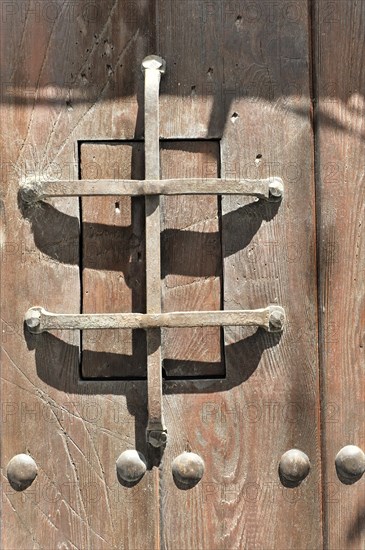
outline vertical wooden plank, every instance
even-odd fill
[[[224,116],[220,108],[223,97],[221,84],[223,80],[223,66],[220,62],[223,48],[222,35],[225,23],[222,17],[222,0],[215,1],[189,0],[157,0],[155,4],[158,21],[158,31],[156,37],[156,46],[159,54],[167,61],[167,72],[161,84],[161,137],[193,139],[206,138],[219,138],[222,134],[221,130],[224,123]]]
[[[316,87],[315,91],[316,153],[318,192],[319,270],[320,277],[321,347],[323,397],[322,401],[325,522],[325,547],[333,549],[359,549],[365,545],[363,480],[351,485],[342,484],[336,475],[335,458],[340,449],[351,443],[365,450],[364,412],[365,400],[363,375],[365,364],[364,345],[365,277],[365,237],[364,228],[365,182],[364,178],[365,90],[364,60],[365,54],[364,28],[365,24],[365,2],[327,2],[322,0],[314,5],[314,24],[313,31]]]
[[[219,214],[219,199],[215,196],[179,196],[169,197],[162,197],[162,295],[163,311],[221,310],[222,261]],[[185,378],[224,375],[226,370],[221,355],[221,329],[214,327],[207,328],[163,329],[163,365],[167,376],[171,378]],[[210,141],[181,141],[173,142],[163,141],[161,145],[162,178],[217,177],[219,170],[219,143]]]
[[[151,50],[155,21],[153,4],[145,0],[129,3],[111,0],[100,3],[84,1],[43,3],[30,1],[8,4],[1,17],[2,63],[1,131],[2,164],[1,197],[4,202],[4,221],[1,263],[1,321],[2,325],[1,398],[5,413],[2,424],[2,466],[3,511],[2,548],[75,548],[80,549],[137,548],[148,550],[160,546],[155,531],[156,486],[149,470],[135,487],[125,487],[117,480],[115,462],[120,453],[133,447],[146,454],[145,433],[147,414],[145,382],[81,381],[79,369],[79,334],[73,330],[33,337],[24,332],[23,319],[27,308],[36,303],[58,312],[79,312],[81,302],[79,263],[80,220],[78,199],[61,199],[28,206],[18,202],[19,185],[28,177],[41,179],[78,178],[78,141],[117,139],[129,140],[142,135],[143,125],[137,116],[143,84],[139,63]],[[6,477],[6,464],[17,453],[28,453],[36,460],[39,472],[33,484],[22,493],[11,488]],[[114,293],[109,291],[106,306],[113,308]],[[119,258],[109,258],[110,262],[120,269]],[[101,219],[108,216],[99,208]]]
[[[144,201],[143,197],[90,197],[81,199],[82,227],[82,313],[145,312],[145,256]],[[112,377],[125,378],[144,378],[146,374],[146,340],[144,331],[116,330],[106,331],[84,331],[82,341],[82,374],[85,378]],[[99,178],[144,179],[144,148],[142,142],[105,143],[81,143],[80,151],[81,178]]]
[[[219,46],[215,51],[214,70],[211,76],[221,93],[213,97],[210,121],[204,118],[205,106],[196,99],[201,110],[200,125],[195,125],[191,112],[180,98],[177,104],[179,116],[173,120],[175,134],[184,138],[189,135],[221,136],[221,177],[254,177],[281,176],[285,183],[285,198],[280,206],[234,197],[222,198],[222,231],[224,266],[224,308],[258,307],[272,303],[284,305],[288,316],[288,325],[281,337],[254,330],[226,328],[225,333],[226,376],[223,380],[175,381],[165,382],[165,407],[169,436],[162,472],[163,547],[169,549],[322,548],[319,417],[319,377],[317,355],[317,311],[315,219],[315,200],[313,170],[313,139],[311,126],[309,16],[307,3],[217,2],[194,2],[194,9],[181,20],[179,36],[174,36],[174,55],[169,36],[163,32],[166,11],[161,11],[160,54],[183,60],[188,46],[191,59],[198,59],[197,64],[186,66],[176,76],[183,85],[193,78],[198,90],[207,76],[209,65],[200,65],[201,55],[194,41],[190,43],[190,31],[197,23],[199,9],[207,16],[199,21],[205,32],[199,36],[207,45],[213,39]],[[195,451],[204,459],[206,467],[202,482],[184,491],[174,483],[171,473],[172,460],[182,451]],[[278,475],[278,465],[283,452],[298,447],[310,457],[311,473],[296,489],[283,486]],[[175,5],[172,1],[168,20],[172,19]]]

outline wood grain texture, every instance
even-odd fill
[[[198,310],[212,311],[221,309],[222,259],[219,218],[219,201],[217,196],[165,197],[161,198],[162,212],[162,303],[164,312]],[[168,377],[179,377],[183,378],[218,375],[224,376],[225,369],[221,354],[221,331],[218,327],[196,328],[163,329],[163,366]],[[208,176],[207,170],[211,171],[211,177],[217,177],[219,168],[219,148],[216,142],[166,142],[161,142],[161,158],[162,178],[180,177],[184,178]]]
[[[1,126],[3,173],[1,188],[5,211],[1,272],[2,372],[1,399],[7,416],[2,425],[2,483],[4,504],[1,547],[25,549],[74,548],[80,549],[137,548],[149,550],[159,546],[158,520],[154,504],[157,497],[156,470],[149,469],[140,484],[131,488],[121,485],[116,478],[115,460],[127,448],[136,448],[145,454],[146,399],[145,382],[81,382],[79,370],[79,334],[71,331],[31,337],[24,331],[23,316],[28,306],[38,303],[60,312],[80,312],[79,241],[80,237],[79,202],[76,198],[51,200],[29,208],[18,202],[18,188],[27,176],[78,178],[78,140],[115,139],[132,139],[144,129],[137,117],[139,96],[144,92],[139,60],[151,52],[150,30],[154,29],[154,6],[145,0],[138,1],[127,7],[126,2],[107,1],[95,4],[98,13],[93,16],[87,9],[88,2],[67,3],[55,2],[46,14],[43,3],[27,2],[2,18],[2,82],[8,85],[2,89]],[[6,465],[14,454],[29,453],[38,464],[39,476],[24,493],[15,493],[6,480]],[[112,251],[102,257],[114,262]],[[100,219],[108,214],[99,209]],[[114,295],[108,306],[113,307]]]
[[[325,546],[332,549],[363,549],[365,542],[364,510],[365,506],[363,479],[352,485],[343,485],[336,476],[335,457],[344,445],[353,444],[365,450],[364,409],[365,405],[364,378],[365,356],[364,352],[365,308],[365,212],[364,147],[365,131],[365,77],[363,65],[365,54],[364,28],[365,24],[365,2],[331,2],[319,1],[314,12],[314,34],[316,85],[316,153],[318,197],[321,334],[323,399],[322,403],[323,425],[324,494],[325,512]]]
[[[162,468],[162,495],[163,547],[168,549],[321,548],[321,477],[319,427],[319,388],[317,351],[315,217],[309,61],[310,55],[307,2],[295,4],[296,12],[272,11],[272,4],[255,3],[250,12],[244,4],[219,3],[210,4],[211,14],[201,22],[204,37],[219,44],[210,76],[221,95],[213,100],[210,120],[201,133],[209,137],[221,136],[221,177],[253,177],[282,176],[288,190],[281,206],[269,205],[237,197],[222,197],[222,234],[224,265],[224,308],[261,307],[269,302],[285,306],[289,322],[282,337],[246,329],[225,329],[226,378],[218,381],[165,382],[165,416],[169,437]],[[186,449],[196,452],[205,460],[206,468],[202,481],[194,488],[183,491],[175,485],[171,473],[172,460]],[[282,454],[290,448],[299,448],[310,456],[311,474],[296,490],[283,487],[278,476],[278,464]],[[207,8],[205,2],[194,2],[194,9],[181,20],[179,36],[174,36],[174,54],[177,64],[183,60],[198,10]],[[178,72],[177,81],[187,83],[193,79],[198,88],[207,76],[209,65],[200,66],[200,54],[196,53],[197,63],[186,65]],[[185,137],[187,121],[197,131],[187,105],[184,111],[176,99],[174,126],[177,134]],[[162,1],[161,28],[174,18],[175,3],[169,3],[169,15]],[[172,56],[171,37],[160,35],[161,55]]]
[[[2,49],[5,87],[1,108],[2,150],[6,165],[1,198],[5,204],[2,261],[2,398],[6,415],[2,428],[3,548],[121,548],[190,550],[321,548],[321,508],[314,219],[313,159],[309,89],[309,34],[307,1],[282,10],[280,3],[246,3],[167,0],[107,0],[96,4],[97,14],[85,11],[90,2],[82,0],[69,12],[71,3],[55,2],[55,13],[15,11],[3,18]],[[85,243],[84,284],[104,302],[95,304],[84,295],[85,306],[113,309],[120,298],[134,308],[128,281],[119,278],[125,257],[119,251],[134,249],[120,234],[133,235],[133,209],[128,201],[117,217],[115,201],[86,204],[81,216],[78,199],[52,199],[33,209],[18,203],[19,181],[30,175],[78,178],[78,141],[134,140],[143,138],[143,82],[140,61],[151,52],[164,56],[169,69],[161,84],[161,136],[170,140],[221,139],[221,176],[265,177],[278,174],[289,187],[283,205],[276,206],[234,197],[223,199],[220,225],[223,250],[223,295],[218,299],[220,250],[216,199],[167,198],[163,220],[175,243],[164,261],[164,307],[175,309],[176,301],[190,300],[197,307],[222,300],[226,309],[266,306],[270,301],[285,306],[290,322],[282,337],[244,329],[225,329],[226,378],[195,380],[169,380],[164,383],[164,408],[169,440],[161,465],[145,446],[147,410],[145,381],[79,381],[79,335],[73,331],[31,337],[23,331],[23,315],[31,305],[42,305],[51,311],[79,313],[82,298],[79,267],[80,221],[94,226]],[[162,173],[200,176],[206,158],[216,176],[218,155],[215,143],[206,143],[199,149],[161,143]],[[205,477],[195,488],[183,491],[172,482],[171,463],[180,452],[190,449],[202,455],[206,465]],[[296,446],[307,453],[312,463],[310,476],[295,490],[280,484],[277,469],[281,454]],[[4,469],[9,459],[21,451],[32,455],[41,470],[34,484],[21,495],[8,486]],[[166,339],[167,358],[204,355],[203,365],[221,360],[216,331],[203,340]],[[148,458],[148,472],[135,487],[124,487],[116,480],[115,459],[127,448],[136,448]],[[102,168],[110,169],[111,148],[100,145],[81,145],[81,157],[88,160],[91,146],[100,151]],[[92,341],[87,344],[94,363],[104,373],[106,346],[100,339],[101,359]],[[125,354],[133,367],[131,339],[116,346],[115,370]],[[117,158],[129,174],[133,166],[132,145]],[[100,237],[105,246],[94,254],[98,223],[104,225]],[[94,269],[90,263],[97,256],[107,269]],[[106,290],[94,282],[106,278]],[[22,3],[37,10],[36,2]]]
[[[82,233],[82,313],[92,313],[145,312],[146,304],[146,283],[144,197],[116,197],[90,197],[81,199],[81,207],[83,228]],[[118,330],[84,332],[82,342],[82,374],[87,378],[109,377],[130,378],[146,378],[146,339],[144,331]],[[116,143],[82,143],[80,150],[81,176],[83,180],[92,174],[96,179],[105,178],[144,178],[144,148],[142,142],[124,144]]]
[[[143,198],[115,197],[82,198],[83,239],[83,313],[123,312],[145,312],[145,242]],[[221,306],[221,280],[222,260],[219,224],[218,198],[214,196],[180,197],[162,197],[162,273],[163,311],[218,310]],[[146,344],[144,331],[110,331],[83,332],[82,376],[94,378],[102,377],[135,378],[146,376]],[[168,377],[191,377],[224,375],[224,364],[221,360],[220,328],[164,329],[163,366]],[[81,177],[89,177],[87,170],[96,178],[140,176],[143,166],[143,143],[105,143],[85,143],[81,144]],[[209,169],[212,177],[218,175],[219,161],[219,148],[217,142],[161,141],[161,177],[204,177]]]

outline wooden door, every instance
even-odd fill
[[[337,23],[326,26],[329,12],[341,21],[343,17],[360,41],[364,2],[320,2],[314,10],[310,3],[185,0],[129,0],[27,2],[2,2],[1,192],[2,456],[2,548],[7,549],[179,549],[190,550],[313,548],[360,548],[363,543],[361,486],[342,486],[335,477],[334,456],[346,442],[362,446],[360,413],[355,427],[352,410],[342,404],[361,387],[362,341],[350,357],[358,370],[344,385],[338,385],[346,352],[342,331],[336,332],[344,347],[332,349],[335,359],[326,350],[326,331],[337,318],[333,308],[350,306],[343,297],[350,274],[341,252],[349,247],[355,232],[333,218],[332,200],[340,211],[342,198],[354,222],[361,219],[363,207],[355,178],[347,186],[345,199],[318,170],[315,189],[315,162],[331,167],[336,151],[352,150],[351,178],[360,167],[363,135],[356,113],[363,108],[361,90],[354,87],[353,119],[336,104],[330,117],[318,102],[317,126],[313,127],[313,94],[327,81],[325,44],[336,53],[327,70],[337,67],[341,52],[340,31],[347,46],[346,55],[360,63],[361,51]],[[147,410],[146,341],[143,331],[56,331],[32,336],[23,325],[27,309],[38,304],[57,313],[144,312],[146,308],[144,198],[119,197],[58,198],[25,205],[18,192],[27,180],[144,179],[143,59],[154,52],[166,59],[167,71],[161,82],[160,158],[162,178],[220,177],[257,179],[278,176],[284,180],[285,196],[279,204],[232,196],[165,197],[161,199],[162,311],[252,309],[280,303],[288,317],[283,334],[248,328],[167,329],[163,331],[163,403],[169,441],[161,454],[146,443]],[[196,486],[186,489],[174,483],[172,461],[184,451],[196,452],[205,462],[204,476]],[[300,449],[310,458],[310,474],[299,484],[287,484],[278,474],[280,458],[289,449]],[[117,479],[115,460],[126,449],[137,449],[147,460],[147,472],[133,487]],[[39,472],[31,485],[21,492],[8,483],[7,464],[19,453],[33,457]],[[336,242],[340,268],[330,293],[326,293],[331,255],[321,241],[318,266],[316,236],[330,235],[338,222],[342,240]],[[359,265],[349,296],[360,313],[364,287]],[[356,340],[362,314],[347,313],[347,336]],[[333,486],[341,493],[334,506],[329,493]],[[347,426],[330,425],[332,414]],[[359,225],[356,242],[363,247],[364,240]],[[351,80],[357,87],[360,67]],[[350,537],[347,523],[356,522]],[[339,435],[352,430],[349,440]]]

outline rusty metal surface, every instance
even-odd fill
[[[197,311],[187,312],[153,313],[142,314],[138,313],[98,314],[60,314],[49,312],[40,307],[30,308],[26,314],[25,321],[30,332],[37,334],[50,330],[63,330],[67,329],[84,330],[107,329],[135,329],[139,328],[146,329],[158,329],[162,327],[173,328],[212,326],[255,326],[262,327],[271,332],[282,331],[285,321],[285,312],[281,306],[272,305],[265,308],[253,310]]]

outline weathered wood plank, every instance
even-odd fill
[[[320,344],[322,368],[323,398],[322,402],[323,434],[325,541],[326,549],[359,549],[365,546],[363,480],[351,485],[343,485],[336,475],[335,458],[340,449],[351,443],[365,450],[364,414],[365,402],[364,368],[365,364],[364,344],[365,278],[365,236],[364,227],[365,183],[364,179],[365,137],[365,76],[364,72],[365,44],[364,38],[365,18],[365,2],[326,2],[322,0],[314,5],[314,42],[316,85],[315,94],[316,148],[318,211],[321,334]]]
[[[93,313],[144,312],[146,307],[145,244],[144,201],[143,197],[91,197],[82,199],[81,206],[83,228],[82,233],[82,313]],[[87,378],[109,377],[130,378],[146,377],[146,340],[144,331],[118,330],[90,332],[84,332],[82,342],[82,375]],[[86,178],[91,171],[95,178],[131,177],[140,178],[144,176],[144,148],[142,143],[82,143],[81,148],[81,177]]]
[[[29,305],[40,303],[58,312],[80,313],[79,234],[79,201],[75,199],[54,199],[29,208],[18,202],[18,187],[28,178],[78,179],[77,141],[105,139],[132,139],[144,129],[137,118],[138,106],[137,94],[143,94],[140,60],[151,51],[155,21],[153,4],[144,0],[129,3],[107,0],[93,5],[97,12],[92,15],[88,1],[46,4],[31,2],[11,5],[2,19],[2,84],[1,125],[2,168],[1,191],[5,212],[1,270],[2,374],[1,399],[7,415],[2,425],[2,486],[4,494],[2,548],[138,548],[149,550],[159,545],[155,506],[157,485],[150,469],[138,485],[129,489],[117,481],[115,462],[120,453],[131,447],[146,453],[144,434],[147,418],[145,382],[81,382],[79,368],[79,338],[77,332],[69,331],[32,337],[24,333],[23,316]],[[23,494],[12,490],[6,479],[6,465],[12,456],[24,452],[33,455],[40,472],[33,484]],[[109,247],[109,254],[101,255],[113,270],[114,255]],[[108,306],[112,308],[116,293],[111,288]],[[100,207],[98,224],[106,215]],[[96,258],[89,249],[89,258]]]
[[[222,263],[221,242],[219,232],[219,202],[217,196],[165,197],[161,198],[162,210],[162,278],[162,297],[163,311],[216,310],[221,309],[221,283]],[[217,328],[197,328],[163,329],[163,366],[168,377],[184,377],[224,375],[224,363],[221,357],[221,330]],[[218,176],[219,162],[219,150],[217,142],[161,142],[162,178],[181,177],[203,177],[208,175],[206,171],[211,170],[211,176]]]
[[[165,383],[165,419],[170,434],[162,469],[163,546],[170,549],[321,548],[321,479],[319,429],[319,391],[317,345],[314,181],[311,115],[307,2],[295,5],[295,12],[265,3],[255,3],[248,12],[246,3],[211,2],[211,15],[204,22],[204,40],[219,43],[219,51],[214,50],[214,84],[223,93],[213,101],[211,118],[201,130],[211,137],[221,136],[221,177],[254,177],[281,176],[289,190],[281,206],[262,204],[238,197],[222,197],[222,230],[224,265],[224,308],[259,307],[268,302],[282,304],[287,311],[289,326],[281,338],[246,329],[225,329],[226,378],[218,381],[170,382]],[[194,488],[183,491],[174,484],[171,474],[171,462],[184,450],[193,450],[205,460],[206,468],[202,481]],[[278,475],[278,464],[283,452],[296,447],[307,453],[311,461],[311,473],[296,490],[283,486]],[[187,13],[173,44],[167,35],[160,36],[161,54],[184,60],[196,11],[207,7],[207,3],[194,1],[194,10]],[[177,76],[179,82],[188,84],[193,78],[198,88],[206,77],[209,66],[201,67],[198,53],[198,62],[182,67]],[[174,117],[175,133],[184,137],[188,136],[187,121],[194,136],[196,131],[191,111],[178,104],[178,117]],[[169,18],[161,11],[161,30],[173,17],[174,3],[169,3]]]

